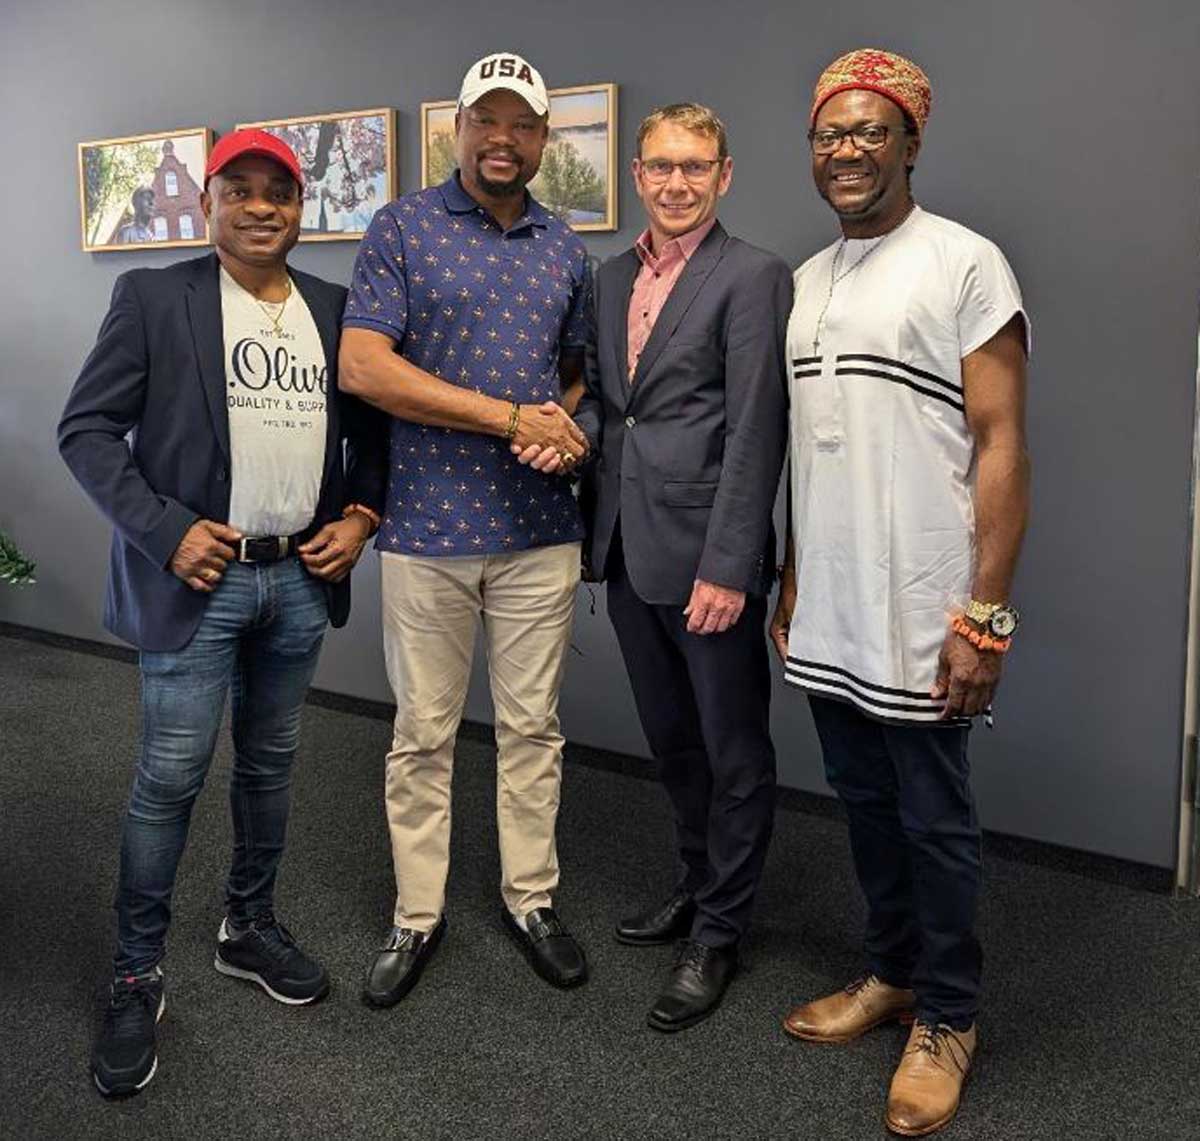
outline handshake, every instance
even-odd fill
[[[585,459],[589,449],[587,439],[562,406],[552,401],[539,404],[515,405],[509,431],[510,449],[520,463],[549,474],[570,474],[576,466]]]

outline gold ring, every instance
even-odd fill
[[[211,581],[218,577],[218,573],[212,568],[205,568],[204,576],[207,581]]]
[[[562,461],[568,464],[575,462],[575,456],[570,452],[568,451],[562,454]]]

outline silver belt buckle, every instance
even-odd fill
[[[278,536],[277,539],[278,559],[282,559],[286,557],[288,552],[288,538],[285,536]]]
[[[239,562],[247,563],[248,560],[246,551],[247,537],[243,536],[239,541],[237,558]]]

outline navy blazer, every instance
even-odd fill
[[[792,276],[783,259],[732,237],[717,222],[691,256],[660,312],[631,381],[628,374],[628,308],[640,261],[633,248],[603,264],[594,281],[595,319],[586,361],[586,388],[575,417],[595,454],[585,473],[581,498],[590,530],[585,555],[594,576],[602,579],[618,518],[627,573],[637,595],[649,604],[686,604],[697,578],[754,594],[766,594],[774,576],[775,544],[772,516],[788,432],[785,338],[792,300]]]
[[[187,645],[201,619],[210,596],[193,590],[171,572],[169,562],[188,528],[201,517],[227,523],[230,499],[230,450],[218,260],[216,253],[165,268],[131,270],[116,279],[108,314],[69,397],[57,432],[60,452],[77,480],[114,526],[104,621],[107,630],[145,651],[172,651]],[[357,501],[381,512],[386,478],[386,417],[338,391],[336,369],[345,288],[292,269],[291,275],[317,326],[327,362],[327,440],[315,525],[342,518],[344,505]],[[349,575],[340,584],[325,584],[331,624],[344,625],[350,609]]]

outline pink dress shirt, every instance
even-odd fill
[[[665,243],[657,256],[652,252],[650,233],[648,229],[635,241],[635,249],[643,265],[633,285],[628,314],[628,374],[631,381],[642,353],[665,303],[688,261],[715,224],[714,218],[703,225]]]

